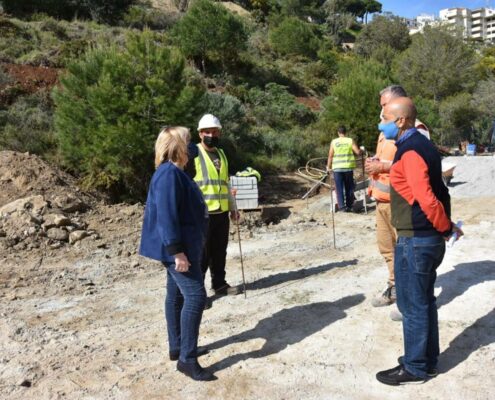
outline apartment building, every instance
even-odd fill
[[[451,8],[440,10],[439,14],[441,24],[448,24],[462,29],[464,37],[477,40],[495,42],[495,9],[487,8],[478,8],[473,10],[465,8]]]

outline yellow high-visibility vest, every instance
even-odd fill
[[[201,144],[198,144],[198,155],[195,159],[196,174],[194,180],[198,185],[202,193],[209,212],[212,211],[229,211],[228,174],[228,166],[227,159],[223,151],[217,148],[217,152],[221,162],[220,172],[219,174],[208,154]]]
[[[356,163],[353,151],[352,150],[352,138],[344,137],[340,137],[333,140],[331,144],[332,147],[333,145],[334,153],[331,166],[332,170],[339,169],[353,169],[356,167]]]

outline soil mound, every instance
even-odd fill
[[[73,244],[87,237],[100,238],[95,230],[88,229],[85,213],[97,204],[96,198],[82,191],[77,187],[75,179],[71,176],[49,165],[35,155],[10,151],[1,151],[0,156],[0,249],[17,251],[21,250],[39,248],[42,243],[53,248],[61,247],[66,243]]]
[[[27,153],[22,153],[11,151],[0,151],[0,207],[17,199],[35,195],[42,195],[48,202],[53,202],[55,198],[62,195],[76,197],[85,203],[91,203],[96,200],[93,196],[80,190],[77,185],[75,178],[68,174],[58,169],[51,166],[37,156]]]

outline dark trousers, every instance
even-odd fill
[[[406,370],[416,376],[426,378],[428,369],[436,367],[439,353],[439,340],[437,306],[434,294],[434,287],[437,274],[436,270],[443,260],[445,249],[445,239],[439,235],[425,237],[399,237],[396,245],[394,262],[395,272],[395,279],[398,307],[403,316],[404,354],[404,363]]]
[[[183,273],[175,271],[175,263],[166,263],[167,275],[167,290],[165,302],[165,315],[167,323],[167,328],[169,340],[169,348],[171,352],[179,351],[179,360],[186,363],[194,363],[197,359],[197,345],[199,333],[199,329],[206,300],[206,292],[199,262],[192,262],[188,272]]]
[[[355,197],[354,196],[354,186],[353,171],[339,172],[334,172],[334,178],[335,182],[338,205],[339,209],[344,209],[346,208],[351,209],[353,205]]]
[[[225,278],[226,274],[225,270],[226,264],[227,249],[229,236],[229,227],[230,223],[229,218],[229,212],[224,212],[222,213],[209,215],[209,223],[205,248],[203,255],[202,263],[201,267],[204,279],[206,272],[210,267],[211,282],[211,286],[214,290],[219,289],[226,284]]]

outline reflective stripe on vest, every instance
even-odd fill
[[[381,191],[385,193],[390,193],[390,187],[389,183],[388,185],[383,183],[378,180],[371,180],[370,185],[374,188],[376,188]]]
[[[203,195],[204,199],[209,211],[229,211],[228,177],[228,165],[226,157],[221,149],[217,149],[217,153],[220,159],[220,174],[218,172],[206,151],[201,144],[198,144],[198,155],[195,159],[196,173],[194,180],[198,185]]]
[[[352,149],[352,138],[342,137],[333,140],[331,146],[333,146],[334,152],[332,163],[332,169],[352,169],[356,167],[356,163],[354,155]]]
[[[369,194],[378,201],[385,202],[390,202],[390,177],[389,173],[381,173],[370,176]],[[382,162],[391,162],[394,158],[396,150],[395,142],[392,140],[388,140],[384,138],[383,134],[380,135],[377,147],[376,157]]]

